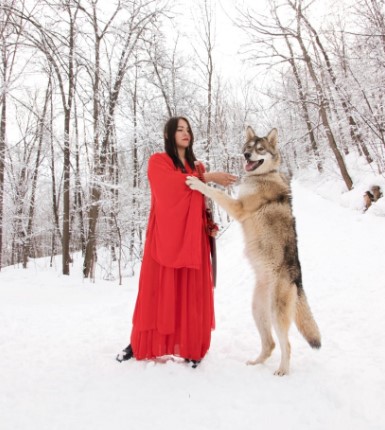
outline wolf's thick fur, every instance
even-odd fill
[[[277,129],[271,130],[267,136],[262,138],[257,137],[252,128],[248,126],[246,142],[243,151],[246,160],[245,167],[246,175],[239,189],[239,196],[236,200],[222,191],[208,186],[195,177],[187,177],[187,183],[192,189],[197,190],[213,200],[226,210],[228,214],[242,224],[244,234],[246,254],[256,275],[256,284],[253,297],[252,312],[261,337],[262,349],[260,355],[254,360],[249,361],[248,365],[262,363],[270,356],[275,345],[271,329],[273,325],[281,347],[281,363],[275,374],[281,376],[289,373],[290,361],[290,346],[288,335],[291,322],[295,321],[297,327],[312,348],[321,347],[320,332],[310,310],[303,288],[300,263],[298,256],[295,222],[292,212],[290,187],[283,175],[279,173],[280,157],[277,147]]]

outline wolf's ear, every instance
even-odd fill
[[[275,148],[277,146],[278,140],[278,132],[276,128],[274,128],[268,133],[267,138],[268,142]]]
[[[257,136],[256,135],[254,131],[251,126],[248,126],[246,130],[246,140],[249,141],[253,139],[253,138]]]

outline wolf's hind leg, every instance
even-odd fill
[[[288,374],[290,369],[290,362],[291,348],[289,340],[289,330],[295,314],[296,297],[297,293],[295,286],[289,284],[283,285],[281,284],[278,290],[278,297],[276,298],[277,302],[275,308],[273,323],[279,341],[281,352],[281,360],[279,368],[273,373],[278,376],[283,376]]]
[[[253,315],[261,340],[262,349],[259,356],[254,360],[247,361],[247,365],[254,365],[263,363],[268,358],[269,358],[275,346],[271,331],[272,327],[271,306],[269,290],[265,284],[264,289],[260,284],[254,291],[252,310]]]

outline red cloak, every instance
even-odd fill
[[[170,157],[165,153],[157,153],[150,157],[148,167],[148,174],[151,190],[151,207],[139,283],[139,289],[133,319],[133,327],[131,335],[131,344],[136,359],[154,358],[164,355],[175,355],[194,360],[200,360],[206,353],[210,345],[211,331],[214,327],[213,286],[210,259],[209,239],[205,229],[206,223],[204,198],[201,193],[191,190],[185,183],[187,175],[196,175],[186,163],[186,174],[176,169]]]

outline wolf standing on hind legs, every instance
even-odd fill
[[[281,362],[275,374],[281,376],[289,373],[291,349],[288,336],[290,325],[294,321],[299,331],[313,348],[320,348],[321,344],[320,332],[310,310],[302,284],[301,268],[298,256],[295,220],[292,213],[290,188],[288,182],[279,171],[280,155],[277,146],[277,130],[273,129],[263,138],[257,137],[252,128],[248,126],[243,153],[245,160],[245,177],[239,189],[239,196],[236,200],[220,190],[208,186],[195,177],[189,176],[185,182],[191,189],[199,191],[219,204],[232,217],[241,223],[243,229],[245,242],[245,251],[256,276],[256,285],[254,290],[252,308],[253,316],[260,335],[262,347],[260,355],[254,360],[249,361],[248,364],[261,364],[271,355],[275,345],[272,334],[272,327],[274,327],[281,349]]]

